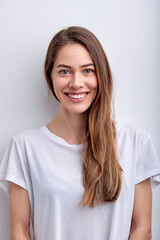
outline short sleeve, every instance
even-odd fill
[[[160,161],[157,154],[154,144],[150,135],[149,134],[145,140],[145,143],[142,145],[141,143],[141,152],[138,157],[136,168],[136,184],[150,177],[152,189],[153,188],[160,184]]]
[[[10,190],[11,182],[12,182],[18,185],[27,190],[27,187],[25,179],[25,166],[22,155],[20,147],[14,138],[12,138],[6,149],[0,165],[0,187],[9,194],[10,194]]]

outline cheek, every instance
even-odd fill
[[[97,90],[98,84],[97,79],[94,75],[94,78],[93,76],[91,77],[86,79],[86,84],[89,88],[93,90]]]
[[[61,98],[62,93],[64,89],[66,86],[66,84],[64,80],[62,81],[63,80],[59,78],[55,78],[52,80],[54,91],[59,100],[59,98]]]
[[[58,86],[58,82],[56,78],[52,76],[52,82],[55,95],[58,97],[58,91],[59,87]]]
[[[97,91],[98,84],[96,76],[92,83],[92,88]]]
[[[62,83],[58,78],[54,77],[53,79],[52,77],[52,81],[55,92],[56,91],[62,88]]]
[[[98,83],[97,78],[95,78],[92,86],[94,92],[93,96],[94,94],[94,99],[96,96],[98,87]]]

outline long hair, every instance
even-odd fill
[[[122,182],[122,169],[118,161],[116,152],[117,144],[115,123],[112,119],[112,109],[111,107],[112,99],[113,81],[111,71],[107,57],[99,41],[93,33],[83,27],[73,26],[59,31],[52,39],[49,45],[45,61],[45,75],[48,86],[57,100],[59,101],[54,91],[54,88],[51,77],[51,73],[58,51],[67,44],[72,43],[78,43],[83,45],[89,53],[94,63],[97,80],[97,93],[95,98],[88,110],[88,115],[86,123],[85,139],[82,150],[83,162],[82,173],[83,181],[83,185],[85,189],[83,197],[79,205],[94,207],[98,204],[107,202],[111,202],[117,199],[120,193]]]

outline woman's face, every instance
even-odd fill
[[[97,92],[97,80],[95,72],[95,67],[93,62],[89,53],[83,45],[76,43],[66,45],[60,49],[55,60],[51,75],[55,93],[61,103],[61,107],[69,112],[74,113],[83,113],[89,108],[95,97]]]

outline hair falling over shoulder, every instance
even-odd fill
[[[51,73],[56,56],[60,48],[67,44],[78,43],[86,47],[95,65],[98,86],[97,94],[92,104],[88,110],[88,118],[86,124],[86,132],[85,139],[82,150],[83,162],[82,176],[84,188],[85,188],[83,197],[79,205],[94,207],[95,206],[107,202],[111,202],[118,199],[121,190],[122,182],[122,169],[119,163],[116,150],[117,148],[117,136],[115,123],[112,119],[112,107],[111,109],[113,86],[113,80],[108,60],[104,51],[99,41],[93,33],[86,29],[81,27],[73,26],[58,32],[52,39],[49,45],[45,62],[45,75],[48,86],[57,100],[51,78]]]

